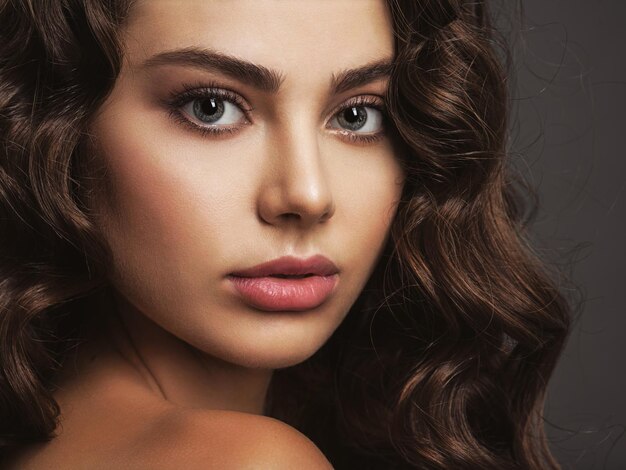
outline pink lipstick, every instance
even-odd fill
[[[284,257],[241,271],[231,273],[228,277],[246,304],[258,309],[268,311],[301,311],[316,308],[326,301],[336,286],[338,279],[338,268],[328,259],[320,255],[304,259],[292,257]]]

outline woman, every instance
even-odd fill
[[[506,166],[506,84],[483,1],[344,0],[335,2],[111,0],[47,2],[4,0],[0,9],[1,160],[0,413],[2,452],[7,468],[325,468],[351,469],[557,468],[543,437],[541,414],[545,388],[568,332],[568,304],[525,242],[523,201]]]

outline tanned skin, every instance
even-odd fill
[[[217,468],[326,469],[331,464],[307,437],[282,422],[263,415],[263,404],[274,369],[296,365],[313,355],[340,325],[370,276],[385,244],[403,186],[402,170],[381,120],[388,75],[383,72],[394,54],[391,20],[383,0],[286,1],[282,0],[145,0],[136,3],[123,30],[125,61],[112,93],[97,113],[90,130],[107,170],[108,192],[94,196],[91,203],[114,256],[115,271],[112,280],[117,308],[101,324],[64,370],[63,384],[55,396],[63,410],[57,437],[48,443],[28,448],[19,455],[12,468]],[[326,302],[310,311],[260,312],[241,301],[228,282],[227,274],[287,255],[303,258],[319,254],[331,259],[340,269],[337,288]],[[206,89],[228,90],[223,116],[218,123],[205,123],[194,110],[194,99],[207,104]],[[360,130],[346,129],[337,117],[353,106],[368,114],[366,125]]]

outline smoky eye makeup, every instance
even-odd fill
[[[163,102],[170,118],[177,123],[204,136],[215,136],[232,134],[237,132],[244,126],[251,124],[251,113],[253,109],[245,98],[238,93],[212,82],[204,84],[182,84],[180,88],[172,92]]]
[[[241,94],[212,82],[203,84],[182,84],[180,88],[172,92],[163,102],[170,118],[175,122],[203,136],[223,136],[235,134],[253,122],[252,115],[254,109]],[[387,116],[383,98],[376,95],[360,95],[345,101],[331,112],[331,116],[324,126],[342,140],[357,144],[367,144],[377,142],[386,136]]]
[[[331,113],[332,116],[326,127],[333,130],[340,138],[353,143],[360,143],[365,144],[377,142],[385,137],[387,132],[387,122],[388,120],[383,98],[375,95],[361,95],[350,99],[339,106]]]

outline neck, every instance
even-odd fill
[[[237,411],[262,415],[264,411],[264,403],[273,370],[247,368],[224,361],[197,349],[163,329],[119,296],[115,296],[115,310],[106,314],[106,336],[121,359],[133,368],[137,375],[152,392],[168,402],[184,408],[216,409]]]

